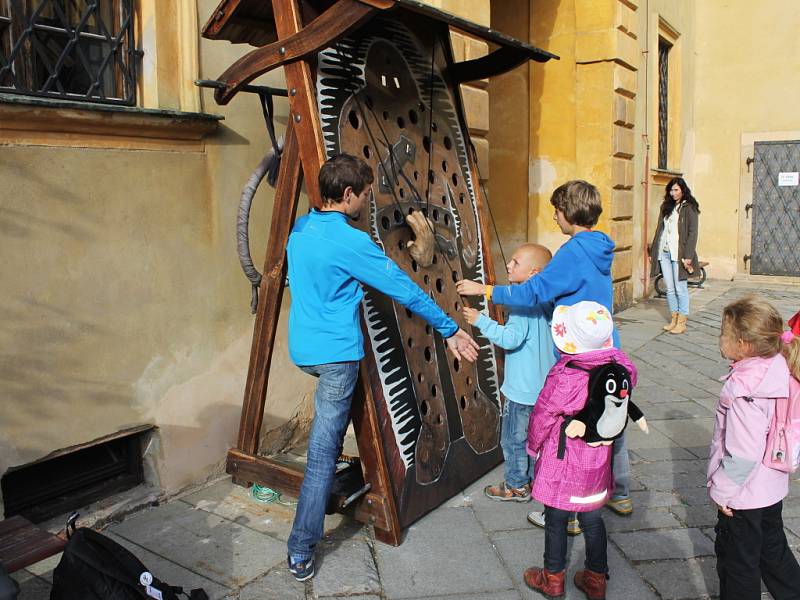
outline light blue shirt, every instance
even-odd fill
[[[556,361],[554,353],[549,321],[552,315],[553,305],[548,302],[531,308],[515,307],[511,308],[506,325],[502,325],[481,313],[475,325],[488,340],[505,350],[505,373],[501,391],[508,400],[525,405],[533,405],[536,401],[549,371]]]

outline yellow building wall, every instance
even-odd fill
[[[752,185],[752,166],[749,172],[745,161],[751,149],[742,149],[748,140],[800,140],[800,125],[797,118],[797,108],[800,103],[800,79],[792,73],[800,58],[800,41],[796,33],[800,27],[800,14],[797,3],[791,0],[776,0],[758,4],[757,10],[748,2],[730,2],[723,7],[704,2],[697,3],[696,73],[694,159],[687,167],[702,210],[699,247],[700,256],[711,263],[708,269],[710,276],[727,278],[747,271],[743,258],[749,247],[746,218],[740,214],[742,203],[740,199]],[[740,230],[746,236],[738,253],[735,241]]]
[[[62,110],[46,109],[16,123],[0,122],[0,241],[4,255],[0,271],[4,292],[0,300],[7,326],[0,331],[0,385],[3,389],[0,429],[0,472],[40,459],[57,450],[85,444],[130,427],[150,424],[158,428],[146,450],[163,491],[168,495],[222,470],[227,450],[236,443],[254,319],[250,312],[250,285],[242,273],[236,254],[236,216],[241,188],[270,145],[257,97],[242,92],[226,107],[216,105],[211,91],[197,89],[193,79],[214,79],[251,47],[199,39],[198,32],[219,0],[182,0],[172,3],[141,0],[137,34],[144,50],[137,99],[142,108],[208,112],[225,116],[216,131],[202,139],[178,140],[150,125],[145,134],[134,127],[119,136],[120,118],[90,111],[86,126],[64,130]],[[297,424],[300,437],[310,418],[314,381],[290,363],[286,346],[286,316],[291,298],[286,292],[272,367],[265,414],[266,450],[283,445]],[[478,82],[462,91],[482,168],[488,175],[488,82]],[[254,200],[250,232],[253,262],[261,271],[274,193],[264,182]],[[488,2],[435,2],[440,7],[488,26]],[[459,60],[475,58],[487,52],[486,44],[464,36],[453,36],[454,52]],[[278,135],[286,128],[287,102],[275,99]],[[285,87],[282,69],[256,80],[257,84]],[[141,118],[164,127],[171,119]]]

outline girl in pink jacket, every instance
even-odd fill
[[[710,497],[718,507],[715,547],[721,600],[761,599],[760,583],[762,579],[775,600],[800,599],[800,568],[788,545],[782,522],[782,501],[788,494],[789,474],[763,464],[767,443],[767,435],[774,412],[776,399],[788,397],[790,386],[800,385],[791,379],[800,377],[800,339],[790,331],[784,332],[780,313],[770,304],[757,296],[748,296],[724,308],[719,343],[721,355],[733,361],[729,372],[723,379],[724,383],[717,408],[707,476]]]
[[[551,369],[532,413],[528,436],[528,453],[536,459],[532,496],[545,505],[545,539],[544,568],[532,567],[525,571],[524,580],[528,586],[550,598],[563,597],[567,547],[567,520],[576,511],[585,540],[586,553],[585,568],[575,574],[575,585],[593,600],[605,598],[607,572],[607,536],[601,512],[614,488],[611,465],[612,449],[610,440],[590,444],[580,438],[585,432],[572,429],[579,423],[574,420],[567,426],[570,417],[584,413],[588,395],[590,371],[596,367],[613,363],[625,368],[616,370],[623,376],[604,381],[600,401],[609,403],[596,424],[587,423],[596,434],[618,436],[624,428],[627,418],[630,393],[637,380],[637,371],[625,353],[612,346],[613,324],[610,311],[598,303],[585,301],[571,306],[558,306],[554,311],[551,328],[554,341],[562,356]]]

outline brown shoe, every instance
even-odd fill
[[[671,322],[666,325],[663,326],[663,330],[668,331],[672,331],[670,330],[674,329],[677,324],[679,313],[675,312],[674,311],[671,315]]]
[[[588,570],[580,570],[575,573],[574,582],[577,588],[584,592],[584,593],[589,600],[605,600],[606,596],[606,583],[608,578],[607,574],[595,572]]]
[[[523,574],[523,578],[527,586],[550,599],[559,599],[564,597],[565,591],[565,570],[553,573],[542,568],[532,567],[525,570]]]
[[[686,331],[686,327],[688,316],[686,315],[679,315],[676,326],[668,333],[673,334],[682,334]]]
[[[502,501],[527,502],[531,501],[531,486],[527,484],[519,488],[510,488],[505,481],[497,485],[493,486],[488,486],[483,489],[486,496],[492,499]]]

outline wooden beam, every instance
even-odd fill
[[[251,347],[251,351],[238,439],[238,448],[248,454],[257,454],[271,361],[285,283],[286,267],[285,251],[291,229],[294,223],[301,183],[301,176],[298,141],[294,125],[290,120],[287,127],[271,221],[262,279],[259,290],[259,302]]]
[[[226,84],[226,88],[221,88],[215,91],[215,99],[220,104],[227,104],[240,88],[259,76],[279,66],[298,60],[315,53],[330,45],[333,41],[359,25],[378,10],[357,0],[339,0],[307,26],[301,27],[288,15],[282,14],[275,5],[275,21],[279,39],[275,42],[252,51],[233,63],[218,79]]]

